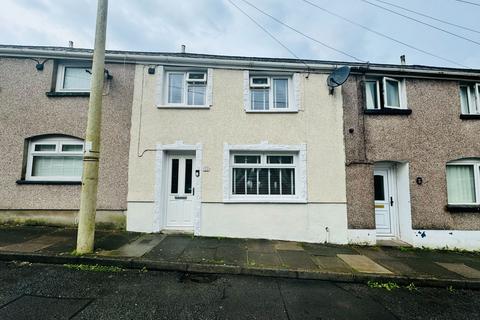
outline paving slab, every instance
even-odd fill
[[[215,255],[215,261],[223,261],[224,264],[231,265],[245,266],[247,263],[247,251],[245,246],[239,245],[230,245],[224,246],[222,245],[217,248]]]
[[[387,274],[392,274],[392,272],[384,267],[376,263],[368,257],[362,255],[342,254],[338,254],[337,256],[349,265],[353,269],[359,272],[364,273]]]
[[[151,250],[161,242],[167,236],[156,234],[149,234],[141,236],[132,242],[125,245],[115,250],[107,251],[103,251],[98,253],[99,255],[112,256],[138,257],[142,256]]]
[[[43,235],[38,237],[31,239],[21,243],[18,243],[0,247],[0,251],[21,252],[26,253],[30,253],[35,252],[48,247],[56,243],[64,241],[69,239],[66,237],[57,236],[49,235]]]
[[[260,252],[248,251],[248,260],[247,262],[248,266],[259,267],[282,267],[282,264],[277,254],[278,253]]]
[[[402,258],[402,262],[410,267],[418,273],[428,275],[431,277],[441,279],[464,279],[456,273],[450,271],[440,266],[432,261],[428,259],[412,258]]]
[[[39,236],[54,232],[59,229],[55,228],[47,227],[10,227],[6,226],[0,228],[0,246],[6,246],[12,244],[24,242]]]
[[[437,262],[435,263],[441,266],[466,278],[471,279],[480,279],[480,271],[476,269],[470,267],[464,264],[460,263],[453,263]]]
[[[276,242],[267,240],[257,239],[247,239],[246,244],[249,252],[250,251],[266,253],[274,253],[275,251],[275,246]]]
[[[317,270],[317,265],[313,263],[309,255],[303,251],[287,250],[278,250],[277,252],[281,260],[283,266],[288,266],[286,267],[301,270]]]
[[[351,248],[347,246],[341,246],[321,244],[303,243],[302,242],[302,247],[303,247],[305,251],[312,255],[323,256],[329,256],[334,257],[338,254],[355,254],[356,252]]]
[[[322,256],[312,256],[312,259],[321,271],[332,272],[346,273],[350,273],[354,270],[351,267],[338,257]]]
[[[183,235],[168,235],[162,242],[147,253],[142,257],[153,260],[172,261],[176,261],[183,252],[192,241],[192,237]]]
[[[135,239],[142,235],[140,233],[124,232],[117,232],[113,233],[107,234],[105,236],[99,237],[97,241],[95,241],[95,251],[106,251],[115,250],[131,242]]]
[[[200,263],[206,263],[223,264],[223,262],[219,260],[215,260],[215,257],[217,248],[205,247],[199,247],[191,246],[191,243],[189,247],[188,245],[183,252],[178,258],[179,261],[191,262]]]
[[[301,243],[290,241],[280,241],[274,245],[274,247],[277,251],[279,250],[298,251],[304,251],[303,247],[302,247]]]
[[[411,276],[423,276],[428,275],[414,269],[410,266],[404,263],[403,263],[401,259],[394,259],[390,258],[379,258],[373,259],[375,262],[381,265],[387,269],[398,275]]]

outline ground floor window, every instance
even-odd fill
[[[457,204],[476,205],[480,204],[480,160],[467,160],[455,161],[447,164],[447,181],[448,203],[451,204]]]
[[[26,180],[63,181],[81,181],[83,163],[82,159],[83,155],[83,140],[64,136],[50,136],[46,138],[33,139],[29,142],[26,175]]]
[[[231,157],[232,179],[232,195],[253,196],[261,195],[264,196],[291,196],[296,194],[295,185],[297,155],[293,153],[285,154],[255,153],[250,154],[240,153],[232,153]]]

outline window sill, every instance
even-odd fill
[[[20,185],[80,185],[83,183],[80,181],[53,181],[43,180],[17,180],[16,183]]]
[[[480,212],[480,205],[447,205],[446,208],[449,212],[455,213],[468,212],[466,213],[475,212]]]
[[[409,115],[413,112],[412,111],[411,109],[399,109],[385,108],[383,109],[376,109],[374,110],[370,109],[366,109],[364,110],[364,114],[371,115]]]
[[[480,114],[461,114],[460,117],[460,119],[465,120],[480,120]]]
[[[246,113],[265,113],[269,114],[274,113],[298,113],[298,110],[245,110]]]
[[[209,109],[212,107],[210,106],[202,106],[184,105],[160,105],[156,107],[159,109]]]
[[[90,92],[46,92],[46,96],[49,97],[88,97],[90,96]]]

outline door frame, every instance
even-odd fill
[[[203,147],[201,143],[193,144],[186,144],[181,141],[177,141],[173,144],[156,144],[155,175],[155,188],[154,195],[155,199],[153,223],[154,224],[153,229],[156,232],[160,232],[166,228],[166,204],[167,200],[168,160],[168,154],[178,152],[191,152],[195,156],[194,177],[192,186],[195,188],[195,192],[193,200],[193,230],[194,235],[198,235],[200,233],[201,225],[200,226],[201,219],[202,169],[202,159]]]
[[[380,162],[374,164],[373,176],[376,170],[380,170],[387,171],[387,180],[388,188],[389,192],[388,197],[392,196],[394,201],[394,205],[390,207],[391,235],[376,234],[377,239],[391,239],[395,240],[400,238],[399,217],[399,209],[398,205],[399,201],[397,183],[397,172],[395,163],[384,162]],[[374,210],[374,217],[375,215],[375,207]]]

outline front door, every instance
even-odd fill
[[[173,230],[193,230],[193,200],[195,192],[194,185],[194,177],[195,157],[192,155],[169,155],[168,160],[167,189],[166,218],[165,228]]]
[[[394,228],[394,221],[393,217],[394,211],[394,205],[393,184],[392,184],[394,177],[391,171],[393,169],[380,169],[376,168],[374,172],[374,188],[375,210],[376,231],[378,236],[392,237],[395,235]]]

